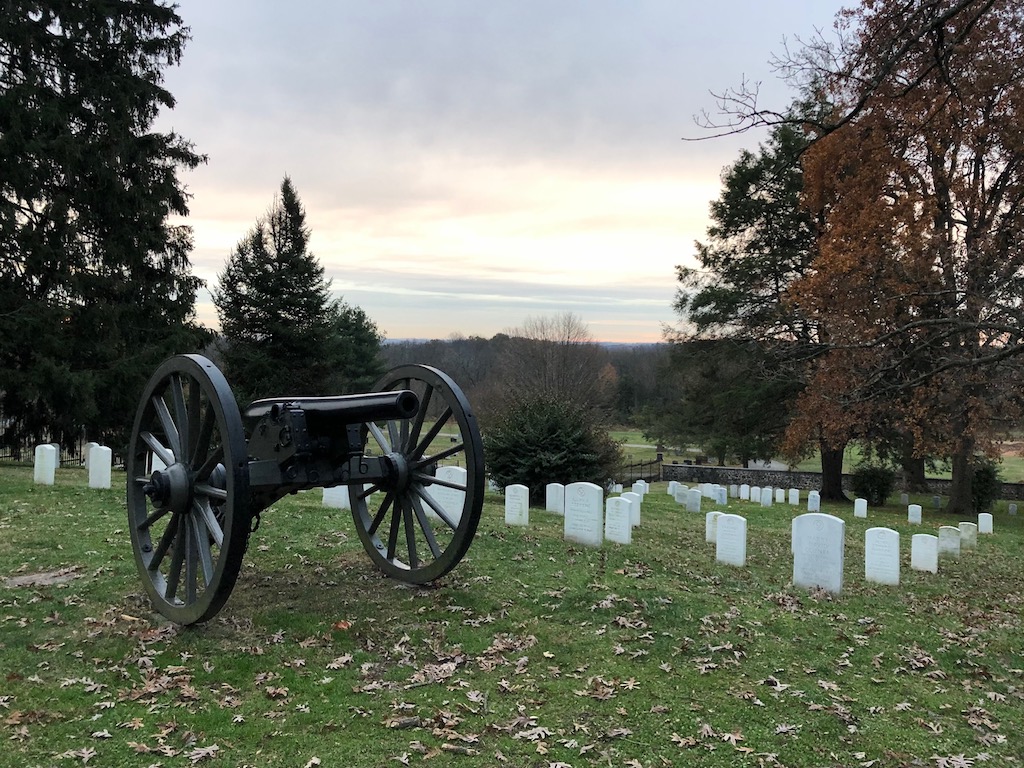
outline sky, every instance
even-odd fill
[[[694,118],[718,110],[715,95],[746,82],[760,83],[761,104],[784,108],[797,94],[771,67],[772,57],[820,33],[828,37],[841,3],[832,0],[313,0],[178,0],[178,12],[191,35],[180,64],[165,71],[165,84],[177,105],[159,118],[157,129],[177,131],[209,160],[181,177],[190,194],[194,272],[212,288],[234,247],[271,205],[287,174],[305,207],[313,251],[342,301],[361,307],[388,339],[491,335],[520,326],[527,317],[572,312],[585,322],[596,341],[657,342],[678,319],[672,311],[677,264],[694,265],[695,242],[705,237],[709,204],[721,193],[720,171],[766,138],[762,131],[714,139]],[[196,302],[201,323],[218,326],[208,290]]]

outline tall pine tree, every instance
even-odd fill
[[[279,195],[268,211],[240,241],[221,272],[213,296],[224,338],[224,358],[228,376],[240,400],[279,395],[325,395],[366,390],[384,370],[379,356],[381,337],[376,327],[361,309],[331,298],[330,285],[317,258],[308,250],[310,231],[305,221],[305,211],[290,179],[285,176]]]
[[[70,441],[85,436],[119,445],[131,423],[142,386],[160,360],[173,353],[197,348],[205,338],[194,317],[194,299],[200,281],[191,275],[189,259],[191,228],[167,223],[169,215],[187,215],[187,196],[176,175],[181,168],[191,169],[204,160],[181,136],[150,130],[160,108],[173,108],[174,98],[162,86],[163,70],[179,61],[189,33],[174,8],[152,0],[127,3],[89,0],[6,1],[0,14],[0,418],[2,443],[16,449],[39,439]]]

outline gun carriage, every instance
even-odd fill
[[[209,620],[223,607],[236,582],[251,532],[258,526],[261,512],[286,495],[319,487],[347,486],[355,528],[369,558],[388,575],[408,583],[423,584],[447,574],[465,556],[475,534],[483,503],[484,470],[482,444],[476,420],[461,389],[444,373],[428,366],[412,365],[396,368],[382,378],[369,393],[328,397],[276,397],[254,401],[241,413],[224,376],[210,360],[199,355],[180,355],[163,362],[145,387],[132,429],[127,463],[127,503],[131,540],[139,573],[156,610],[171,620],[185,625]],[[464,468],[453,481],[437,468],[452,463]]]

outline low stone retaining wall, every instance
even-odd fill
[[[662,481],[676,480],[685,483],[709,482],[727,486],[732,484],[782,488],[797,488],[803,490],[818,490],[821,486],[821,472],[794,472],[770,469],[727,467],[662,463]],[[1024,484],[1003,483],[1000,498],[1013,501],[1024,500]],[[942,496],[948,495],[951,480],[928,478],[927,483],[929,493]],[[851,475],[843,474],[843,490],[850,490]]]

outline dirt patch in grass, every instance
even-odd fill
[[[81,566],[70,566],[55,570],[14,576],[5,579],[4,586],[9,588],[49,586],[71,581],[81,576]]]

